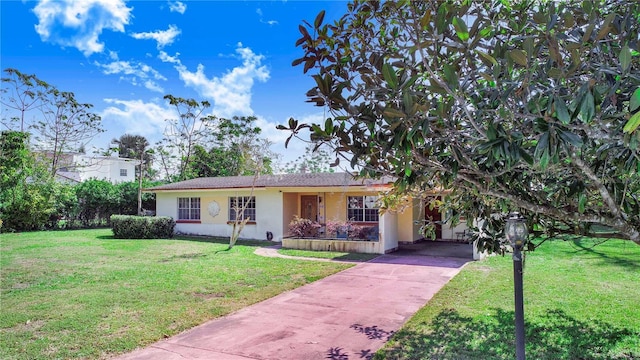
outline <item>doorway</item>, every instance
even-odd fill
[[[429,209],[429,205],[425,206],[425,220],[429,221],[440,222],[441,222],[442,218],[439,207],[434,207],[433,209]],[[435,226],[435,239],[433,240],[438,240],[442,239],[442,224],[440,223],[436,223]]]
[[[314,221],[318,221],[318,201],[317,196],[313,195],[302,195],[301,198],[301,217],[307,219]]]

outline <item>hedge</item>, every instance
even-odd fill
[[[121,239],[144,239],[167,238],[173,237],[175,222],[171,217],[153,217],[126,215],[112,215],[110,218],[114,238]]]

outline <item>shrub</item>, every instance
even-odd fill
[[[142,239],[165,238],[171,238],[174,232],[175,222],[171,217],[149,217],[125,215],[112,215],[110,219],[113,233],[115,238],[122,239]]]
[[[307,219],[298,217],[300,216],[295,215],[293,219],[289,225],[289,230],[291,234],[296,237],[313,237],[317,236],[317,230],[322,227],[318,222]]]
[[[352,222],[336,221],[328,221],[326,226],[327,230],[327,236],[339,238],[341,234],[348,239],[357,240],[364,240],[368,239],[370,234],[373,232],[374,228],[370,226],[359,225]]]

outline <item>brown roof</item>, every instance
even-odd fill
[[[275,187],[279,188],[286,187],[328,187],[386,185],[393,182],[390,178],[372,179],[355,179],[352,174],[346,173],[299,173],[296,174],[262,175],[256,178],[251,176],[215,177],[199,178],[153,187],[145,190],[150,192],[169,190],[219,189],[249,188],[253,187],[260,188]]]

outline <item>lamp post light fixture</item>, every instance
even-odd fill
[[[512,247],[513,251],[514,281],[515,315],[516,354],[516,360],[525,360],[525,339],[524,316],[523,291],[523,260],[522,251],[528,238],[528,231],[525,218],[515,211],[509,215],[505,225],[505,232],[506,238]]]

